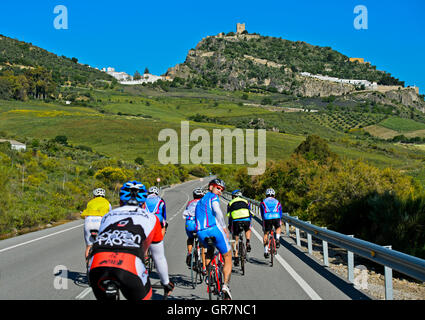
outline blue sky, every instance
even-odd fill
[[[247,31],[295,41],[299,40],[315,45],[328,46],[350,57],[363,57],[374,65],[411,85],[419,85],[421,93],[425,93],[425,0],[385,1],[360,0],[318,1],[309,0],[287,1],[202,1],[159,1],[61,0],[41,0],[37,1],[2,1],[0,5],[0,34],[31,43],[59,55],[78,58],[80,62],[99,68],[111,66],[131,74],[137,70],[142,73],[147,66],[152,74],[164,74],[168,68],[184,61],[188,50],[194,47],[204,36],[234,31],[238,22],[246,23]],[[353,12],[356,5],[364,5],[368,10],[368,30],[355,30],[353,23],[357,15]],[[52,10],[58,5],[64,5],[68,10],[68,30],[56,30],[53,23],[57,15]]]

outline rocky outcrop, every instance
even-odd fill
[[[257,35],[255,39],[247,39],[236,36],[220,36],[214,37],[208,37],[199,42],[196,47],[188,52],[185,62],[168,69],[166,75],[172,79],[181,78],[185,84],[191,83],[196,86],[219,87],[225,90],[242,90],[248,88],[273,88],[279,92],[301,97],[314,97],[347,96],[354,94],[362,99],[376,102],[380,104],[393,105],[401,104],[408,107],[413,107],[425,113],[425,104],[423,100],[414,89],[385,86],[379,86],[368,91],[359,91],[360,87],[343,81],[339,82],[303,76],[301,70],[288,64],[285,57],[281,57],[275,61],[243,52],[247,48],[256,48],[258,40],[265,40]],[[233,41],[240,41],[240,50],[229,50],[229,40]],[[260,54],[258,49],[250,51]]]

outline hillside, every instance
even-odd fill
[[[61,86],[83,86],[102,87],[106,84],[116,83],[113,77],[89,66],[80,64],[76,58],[68,58],[64,56],[58,56],[34,45],[13,39],[0,35],[0,98],[9,99],[26,100],[27,98],[44,99],[57,99]]]
[[[231,34],[225,35],[223,33],[216,36],[209,36],[201,40],[194,49],[189,50],[186,60],[182,63],[168,69],[166,75],[173,79],[174,85],[190,88],[194,87],[219,88],[226,90],[244,90],[253,91],[261,89],[285,94],[297,97],[313,97],[344,96],[366,91],[365,85],[360,83],[343,83],[320,80],[313,76],[318,75],[343,79],[366,80],[375,86],[376,93],[380,95],[379,103],[392,104],[396,101],[406,106],[413,103],[415,108],[424,111],[425,104],[422,97],[417,94],[414,89],[404,89],[404,81],[395,78],[385,71],[376,70],[376,66],[367,63],[353,62],[346,56],[328,47],[320,47],[297,41],[297,42],[254,34]],[[375,101],[374,97],[366,99]]]

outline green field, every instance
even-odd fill
[[[390,117],[386,119],[379,123],[380,126],[402,133],[425,129],[425,123],[418,122],[410,119],[401,118],[397,117]]]
[[[189,121],[191,130],[198,128],[206,129],[209,134],[211,155],[214,147],[212,143],[213,130],[228,128],[232,130],[237,127],[245,129],[252,128],[267,129],[267,160],[287,159],[308,134],[316,134],[328,140],[332,150],[342,157],[353,159],[362,159],[378,167],[390,167],[415,170],[425,156],[425,150],[417,149],[408,149],[401,145],[381,144],[350,134],[348,129],[368,125],[379,121],[385,116],[377,114],[361,114],[342,112],[325,113],[283,112],[256,106],[248,106],[241,103],[241,92],[224,92],[217,90],[160,92],[151,88],[140,92],[134,88],[125,88],[130,92],[107,90],[90,90],[91,101],[82,106],[32,101],[23,102],[9,101],[0,101],[0,131],[16,138],[29,142],[33,139],[52,139],[59,135],[66,135],[70,144],[87,146],[99,153],[112,157],[132,161],[137,157],[141,157],[149,164],[158,164],[158,154],[160,147],[166,142],[158,141],[158,135],[162,129],[173,129],[180,135],[181,121],[185,121],[196,115],[205,116],[208,121],[197,122]],[[425,128],[425,124],[395,117],[391,117],[379,123],[394,128],[400,123],[400,130],[417,130]],[[262,95],[250,93],[249,99],[260,99]],[[235,157],[235,141],[233,147],[233,160]],[[198,142],[192,141],[189,145],[193,146]]]

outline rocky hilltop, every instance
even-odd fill
[[[318,97],[343,96],[363,92],[364,97],[383,104],[400,103],[406,106],[411,106],[424,111],[425,104],[415,88],[404,88],[404,82],[393,77],[387,72],[378,70],[373,65],[352,60],[348,57],[328,47],[320,47],[297,41],[297,42],[254,34],[221,34],[214,36],[209,36],[201,40],[194,49],[190,49],[184,62],[168,69],[165,75],[174,80],[175,84],[188,87],[215,87],[227,90],[251,90],[260,89],[292,95],[298,97]]]

